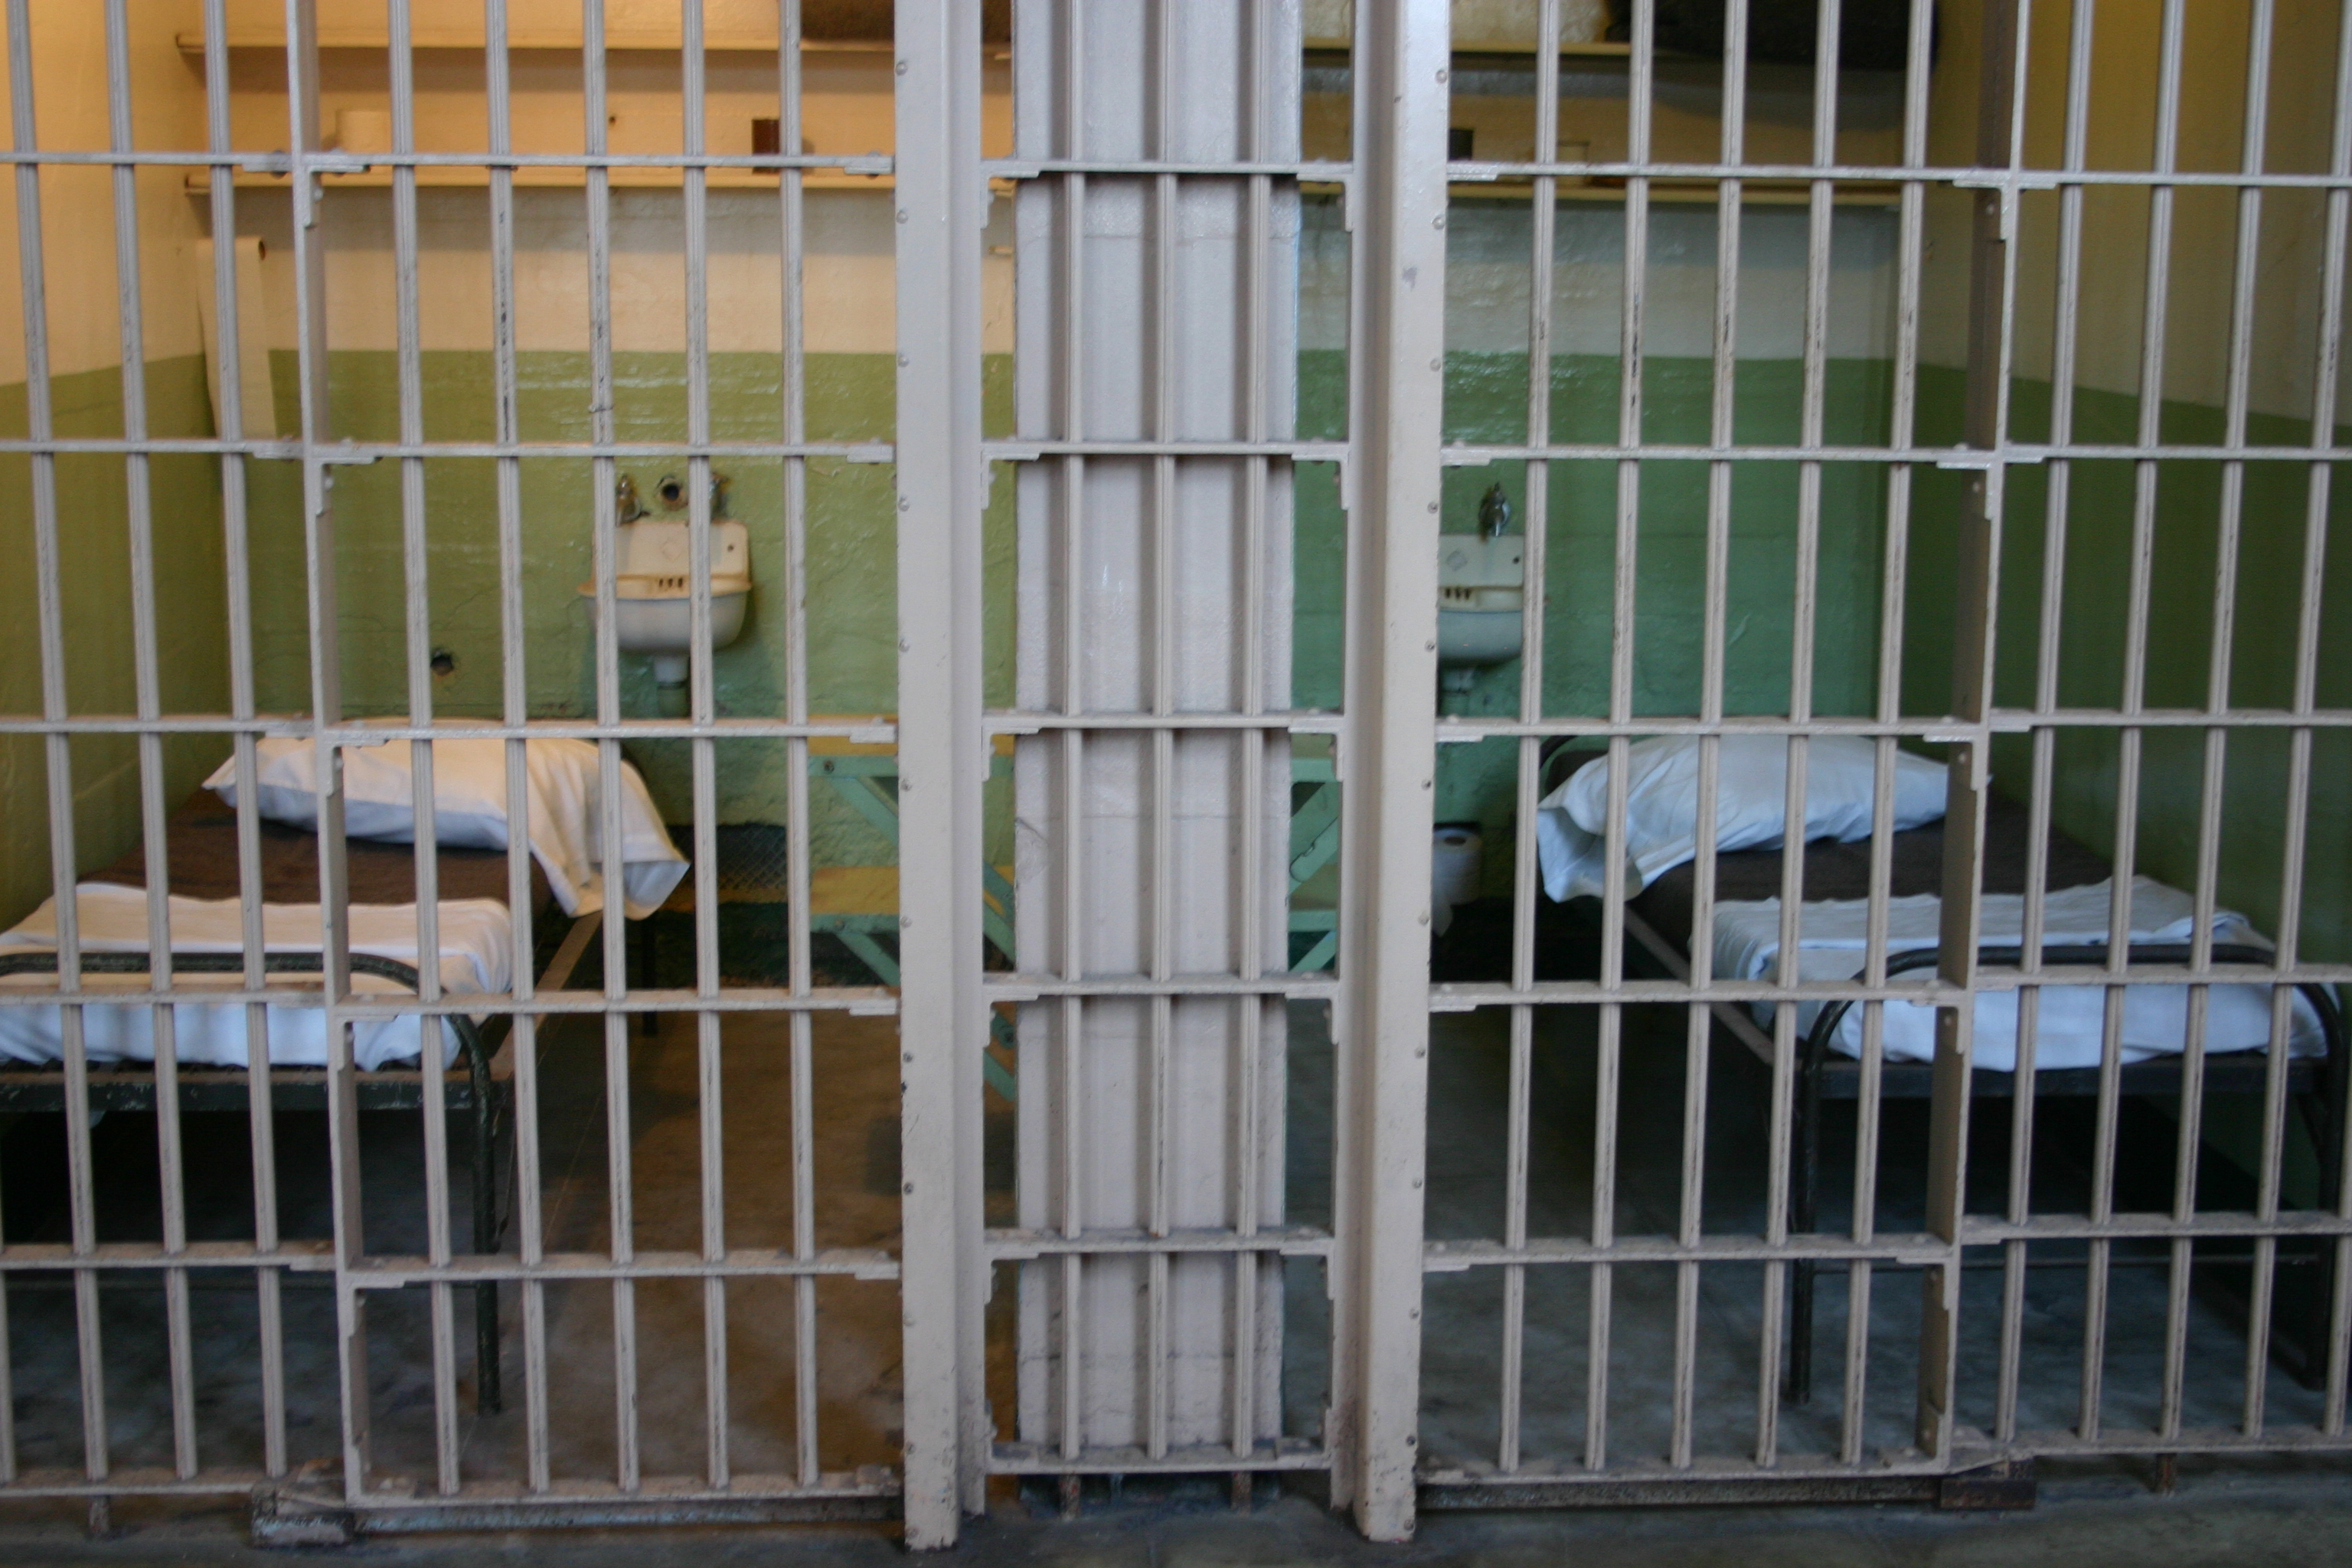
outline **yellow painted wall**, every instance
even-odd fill
[[[66,374],[120,363],[111,174],[103,168],[50,167],[41,172],[50,363],[54,374]],[[109,135],[104,7],[94,0],[31,5],[37,129],[43,148],[104,150]],[[201,334],[194,306],[194,248],[202,233],[175,170],[144,167],[137,172],[147,355],[158,359],[201,353]],[[202,147],[205,134],[203,90],[173,41],[175,32],[201,22],[200,0],[127,0],[134,144],[142,149]],[[0,205],[0,385],[25,379],[24,327],[14,173],[10,199]],[[5,73],[0,73],[0,104],[7,101]]]
[[[124,432],[112,176],[101,168],[49,168],[40,174],[54,429],[64,437],[110,437]],[[135,711],[126,464],[119,458],[67,456],[57,460],[58,579],[68,710],[79,715]],[[159,699],[166,712],[219,712],[227,708],[223,552],[214,465],[203,458],[162,458],[152,468]],[[136,174],[150,434],[170,437],[209,435],[194,258],[200,230],[176,170],[145,169]],[[39,143],[51,148],[103,148],[108,140],[104,7],[88,0],[30,8]],[[28,461],[0,458],[0,712],[37,715],[42,710],[42,664]],[[200,14],[194,0],[128,0],[135,141],[142,149],[202,144],[203,96],[171,38]],[[0,739],[0,923],[12,923],[50,893],[49,816],[51,776],[40,739]],[[119,855],[138,838],[141,776],[135,743],[126,737],[80,737],[69,747],[75,871],[86,871]],[[27,433],[25,342],[16,202],[0,202],[0,434]],[[226,748],[216,737],[166,741],[163,798],[176,804]]]
[[[2255,413],[2309,417],[2325,199],[2308,192],[2263,195],[2250,396]],[[2224,399],[2239,198],[2230,190],[2184,188],[2176,195],[2163,395],[2167,399],[2217,405]],[[2077,384],[2131,395],[2139,391],[2147,275],[2149,193],[2145,189],[2103,187],[2085,195]],[[2153,168],[2161,0],[2104,0],[2095,12],[2086,164],[2093,169],[2143,170]],[[2193,0],[2186,6],[2178,169],[2230,173],[2242,164],[2250,8],[2232,0]],[[2337,10],[2328,0],[2277,6],[2265,167],[2273,172],[2324,172],[2329,146]],[[1932,107],[1931,161],[1941,164],[1972,161],[1982,0],[1946,0]],[[1933,199],[1922,349],[1931,363],[1964,364],[1969,198],[1942,192]],[[2058,198],[2038,193],[2024,199],[2019,260],[2017,374],[2034,379],[2050,375],[2056,280]],[[2032,26],[2025,163],[2034,169],[2062,165],[2071,6],[2035,6]]]

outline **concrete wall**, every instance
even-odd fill
[[[122,434],[122,375],[110,174],[101,169],[53,168],[41,174],[52,409],[56,432],[70,437]],[[58,458],[59,564],[69,710],[79,714],[134,712],[125,468],[119,458]],[[223,554],[216,484],[206,460],[166,458],[154,463],[154,542],[162,701],[168,711],[218,712],[227,709]],[[200,231],[176,172],[157,169],[137,174],[150,434],[195,437],[210,434],[193,261]],[[108,140],[103,10],[94,3],[33,6],[36,104],[41,144],[55,148],[104,148]],[[0,712],[40,713],[42,686],[29,465],[22,457],[0,459]],[[202,145],[204,100],[171,37],[201,16],[194,0],[130,0],[135,142],[142,147]],[[48,774],[41,741],[6,737],[0,753],[0,921],[13,922],[49,894]],[[134,742],[107,736],[76,742],[71,758],[78,871],[110,861],[138,837],[139,780]],[[16,202],[0,203],[0,433],[27,434],[24,314]],[[188,791],[226,743],[198,738],[167,742],[167,799]]]
[[[2074,437],[2125,444],[2137,438],[2150,201],[2147,192],[2106,187],[2086,195]],[[2161,395],[2163,439],[2190,444],[2223,441],[2237,207],[2234,193],[2183,189],[2177,200]],[[2264,195],[2248,386],[2252,444],[2309,441],[2325,205],[2304,192]],[[2203,706],[2211,666],[2221,490],[2219,465],[2171,461],[2158,470],[2147,677],[2152,707]],[[2112,706],[2121,699],[2134,489],[2130,464],[2074,465],[2059,679],[2061,704]],[[2257,464],[2247,468],[2229,698],[2237,706],[2283,706],[2290,700],[2308,477],[2305,465]],[[2159,0],[2107,0],[2094,37],[2088,163],[2104,169],[2153,167]],[[2282,879],[2284,739],[2242,734],[2230,746],[2221,899],[2275,931]],[[2276,172],[2325,170],[2329,139],[2338,8],[2322,3],[2278,7],[2265,166]],[[2240,167],[2249,45],[2245,7],[2188,6],[2179,168],[2231,171]],[[2307,957],[2338,962],[2352,950],[2352,810],[2344,736],[2323,731],[2315,750],[2313,823],[2303,939]],[[2029,198],[2021,229],[2015,431],[2029,441],[2049,433],[2058,233],[2055,196]],[[2007,519],[2000,591],[2000,696],[2004,704],[2030,704],[2048,506],[2045,474],[2019,473]],[[2184,732],[2151,736],[2139,805],[2138,863],[2147,873],[2187,887],[2194,880],[2202,737]],[[1933,209],[1925,345],[1932,363],[1961,363],[1967,203],[1943,200]],[[2102,849],[2114,845],[2116,742],[2085,732],[2063,738],[2057,793],[2059,821]],[[1979,6],[1947,3],[1932,140],[1937,161],[1967,157],[1971,147]],[[2038,7],[2032,34],[2027,161],[2037,167],[2062,162],[2068,22],[2063,8]],[[2319,704],[2352,702],[2344,629],[2352,614],[2344,479],[2337,478],[2325,577]],[[1923,596],[1906,670],[1916,707],[1948,687],[1948,606]],[[1940,475],[1924,478],[1919,569],[1933,573],[1947,563],[1958,487]],[[1923,441],[1958,440],[1963,381],[1957,369],[1922,382]],[[1996,786],[2024,789],[2022,745],[1996,750]]]

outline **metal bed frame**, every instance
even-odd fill
[[[474,1250],[486,1254],[499,1251],[504,1227],[497,1179],[499,1140],[513,1108],[511,1018],[497,1014],[483,1026],[463,1013],[443,1015],[457,1039],[461,1062],[444,1074],[443,1108],[470,1114],[471,1225]],[[244,1068],[181,1068],[170,1071],[183,1112],[250,1111],[251,1072]],[[62,1065],[0,1065],[0,1111],[64,1114],[68,1107],[65,1076]],[[498,1283],[476,1284],[477,1410],[494,1415],[503,1409]],[[160,1075],[152,1064],[142,1070],[125,1065],[88,1072],[89,1110],[142,1112],[154,1110]],[[422,1062],[415,1068],[352,1072],[358,1110],[421,1110],[425,1104]],[[272,1110],[324,1110],[330,1075],[327,1067],[271,1067],[268,1101]],[[540,973],[540,990],[561,989],[603,919],[600,912],[572,920]],[[174,951],[169,955],[173,973],[241,973],[247,961],[242,952]],[[349,955],[350,969],[417,990],[422,981],[415,965],[355,951]],[[152,970],[151,952],[85,952],[78,959],[83,973],[147,973]],[[323,953],[272,951],[262,955],[265,973],[322,973]],[[0,954],[0,976],[58,972],[56,953]],[[106,999],[100,994],[79,998],[94,1004]]]
[[[1841,998],[1824,1005],[1801,1045],[1796,1079],[1788,1224],[1794,1234],[1811,1233],[1817,1225],[1824,1100],[1863,1099],[1864,1063],[1832,1051],[1832,1040],[1855,999]],[[2320,1056],[2287,1059],[2286,1088],[2301,1112],[2319,1159],[2322,1190],[2331,1190],[2342,1152],[2347,1054],[2344,1019],[2328,985],[2295,983],[2318,1016],[2326,1047]],[[1808,1404],[1812,1394],[1814,1289],[1820,1263],[1803,1258],[1791,1266],[1789,1351],[1783,1393],[1791,1404]],[[2260,1092],[2267,1086],[2268,1050],[2202,1058],[2204,1092]],[[2176,1096],[2184,1090],[2184,1055],[2115,1066],[2117,1096]],[[2096,1097],[2108,1068],[2041,1069],[2032,1075],[2031,1097]],[[1935,1069],[1931,1063],[1880,1062],[1879,1100],[1930,1099]],[[1712,1007],[1716,1021],[1768,1064],[1774,1058],[1776,1045],[1737,1004],[1718,1003]],[[1623,913],[1629,935],[1679,978],[1687,978],[1685,960],[1662,934],[1630,909]],[[2044,945],[2040,951],[2044,964],[2108,965],[2111,953],[2105,944]],[[1969,1074],[1971,1100],[2015,1097],[2017,1072],[1977,1068]],[[2187,964],[2193,961],[2189,943],[2138,943],[2126,950],[2130,964]],[[2211,963],[2269,966],[2274,955],[2251,945],[2218,943],[2211,947]],[[1888,955],[1887,976],[1932,968],[1939,962],[1938,949],[1922,948]],[[1979,947],[1976,959],[1979,966],[2017,967],[2023,951],[2010,945]],[[2315,1310],[2323,1335],[2328,1305],[2323,1298]]]

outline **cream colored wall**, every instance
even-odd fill
[[[2325,204],[2313,193],[2269,192],[2263,197],[2249,395],[2254,412],[2309,417]],[[2182,188],[2176,197],[2163,393],[2168,399],[2217,405],[2225,401],[2238,202],[2233,191]],[[2077,384],[2126,395],[2139,390],[2150,197],[2145,188],[2094,187],[2085,195]],[[2096,9],[2087,164],[2095,170],[2152,167],[2162,0],[2106,0]],[[2234,171],[2241,165],[2248,47],[2247,7],[2231,0],[2192,0],[2186,9],[2178,167],[2185,171]],[[2337,19],[2335,5],[2318,1],[2278,6],[2265,162],[2272,172],[2324,172],[2329,144]],[[1933,101],[1930,160],[1941,164],[1973,161],[1981,0],[1947,0]],[[1933,200],[1923,351],[1931,363],[1964,363],[1969,199],[1945,192]],[[2050,375],[2056,279],[2058,199],[2044,193],[2025,200],[2019,261],[2017,374],[2038,379]],[[2063,161],[2063,93],[2070,41],[2068,7],[2036,7],[2031,34],[2026,163],[2053,169]]]
[[[812,353],[891,353],[896,345],[892,207],[887,192],[815,191],[804,198],[803,344]],[[782,282],[779,205],[773,194],[717,190],[709,204],[709,347],[717,353],[781,353]],[[686,346],[686,270],[680,237],[684,199],[676,190],[619,190],[613,195],[613,321],[616,349],[682,353]],[[418,197],[422,347],[488,352],[492,345],[488,202],[482,189],[426,189]],[[517,337],[522,350],[587,350],[588,287],[582,192],[526,188],[516,194]],[[335,191],[328,196],[329,343],[335,350],[390,350],[397,347],[391,202],[384,189]],[[240,192],[239,229],[264,240],[263,288],[270,308],[269,346],[289,351],[296,345],[289,198],[280,192]],[[987,353],[1010,353],[1012,338],[1011,258],[991,254],[983,268]],[[991,247],[1010,246],[1009,203],[992,206]]]
[[[1451,0],[1453,41],[1457,49],[1526,48],[1533,42],[1536,9],[1532,0]],[[1343,43],[1352,36],[1353,6],[1351,0],[1305,0],[1304,34],[1311,47]],[[1563,42],[1577,43],[1597,40],[1608,23],[1607,0],[1560,0],[1560,37]]]
[[[62,375],[121,363],[111,174],[100,167],[50,167],[41,176],[47,332],[51,371]],[[109,135],[104,8],[94,0],[68,0],[31,6],[36,115],[40,145],[51,149],[105,149]],[[137,172],[146,353],[151,360],[198,353],[203,344],[191,278],[201,229],[176,170],[147,167]],[[205,129],[203,86],[182,58],[173,35],[201,22],[201,0],[127,0],[134,144],[142,149],[202,147]],[[0,385],[23,380],[26,371],[14,174],[8,200],[0,203]],[[0,104],[13,116],[5,73],[0,73]]]
[[[774,0],[704,0],[705,28],[709,35],[775,36],[777,9]],[[582,18],[579,0],[507,0],[509,25],[513,35],[566,33],[577,37]],[[659,31],[676,35],[680,9],[677,0],[604,0],[605,25],[609,35]],[[483,0],[409,0],[412,24],[421,36],[428,32],[480,35],[483,25]],[[381,33],[386,25],[383,0],[317,0],[317,16],[322,37],[341,30]],[[229,0],[227,10],[232,31],[278,31],[283,26],[283,0]]]
[[[894,347],[893,226],[888,181],[818,174],[805,196],[804,345],[814,353],[890,353]],[[782,342],[781,211],[773,189],[726,188],[723,180],[709,195],[712,348],[718,352],[779,352]],[[679,352],[686,345],[682,195],[674,188],[616,188],[614,197],[614,302],[616,347]],[[422,191],[418,201],[425,347],[486,351],[491,346],[487,191],[475,184]],[[522,348],[585,350],[588,326],[583,197],[579,188],[518,191],[518,334]],[[381,186],[337,189],[330,194],[329,339],[337,350],[394,347],[391,201]],[[892,75],[887,49],[825,47],[803,54],[804,142],[815,153],[890,153],[894,141]],[[625,153],[676,152],[682,144],[677,54],[646,48],[610,56],[611,148]],[[530,48],[513,55],[513,142],[520,151],[579,152],[584,143],[578,57]],[[458,49],[429,49],[416,55],[418,145],[429,151],[480,151],[488,138],[482,57]],[[715,153],[750,153],[752,118],[777,113],[775,60],[747,51],[708,56],[707,142]],[[289,195],[280,188],[247,185],[239,189],[239,232],[262,237],[273,348],[294,347]],[[257,149],[285,145],[287,108],[281,60],[267,48],[236,51],[232,106],[236,143]],[[331,132],[341,110],[389,108],[385,57],[379,48],[331,48],[322,57],[321,118]],[[1011,350],[1010,230],[992,233],[984,274],[991,353]],[[514,38],[578,39],[576,5],[514,5],[509,26]],[[989,66],[983,141],[991,154],[1010,150],[1010,70],[1000,62]],[[710,38],[774,37],[753,30],[757,7],[709,7]],[[610,32],[667,16],[674,37],[677,5],[613,6]],[[320,5],[321,37],[344,25],[360,34],[368,7]],[[460,30],[466,8],[444,5],[430,16],[420,0],[415,25]]]
[[[810,47],[803,53],[803,137],[807,151],[851,155],[892,150],[891,57],[887,49],[856,46]],[[567,47],[518,47],[509,57],[512,145],[521,152],[579,153],[585,145],[577,25],[567,32],[512,33]],[[683,148],[679,57],[673,48],[614,50],[607,58],[608,147],[617,153],[660,153]],[[487,82],[478,49],[420,48],[415,57],[417,146],[427,152],[475,152],[488,146]],[[713,50],[705,55],[706,146],[716,154],[751,153],[752,120],[778,114],[776,59],[758,49]],[[254,150],[283,148],[289,138],[282,57],[271,48],[247,47],[233,53],[232,126],[235,145]],[[389,110],[390,89],[387,58],[381,48],[334,47],[321,51],[321,130],[332,139],[341,110]],[[1010,148],[1009,72],[993,64],[983,110],[983,142],[990,154]],[[381,23],[369,37],[383,39]]]

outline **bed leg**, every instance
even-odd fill
[[[1810,1047],[1800,1064],[1794,1111],[1796,1123],[1792,1154],[1796,1164],[1790,1196],[1791,1234],[1810,1234],[1816,1226],[1821,1133],[1820,1065]],[[1801,1405],[1811,1403],[1812,1389],[1813,1316],[1817,1266],[1809,1259],[1792,1264],[1789,1358],[1784,1396],[1790,1403]]]
[[[495,1089],[488,1082],[475,1085],[472,1148],[473,1242],[477,1253],[493,1252],[499,1246],[495,1149],[496,1136]],[[478,1350],[477,1412],[491,1415],[502,1410],[499,1310],[497,1283],[488,1281],[475,1287]]]
[[[650,916],[638,922],[639,984],[646,989],[656,988],[657,981],[657,942],[654,919]],[[642,1015],[640,1028],[642,1034],[649,1037],[659,1034],[660,1014],[649,1011]]]
[[[2348,1121],[2352,1121],[2352,1106],[2347,1106],[2347,1091],[2352,1089],[2352,1079],[2336,1037],[2330,1036],[2319,1095],[2303,1097],[2319,1178],[2313,1207],[2326,1211],[2340,1190]],[[2314,1246],[2315,1289],[2311,1292],[2302,1383],[2307,1387],[2324,1387],[2329,1375],[2330,1342],[2335,1308],[2335,1247],[2322,1241]]]

